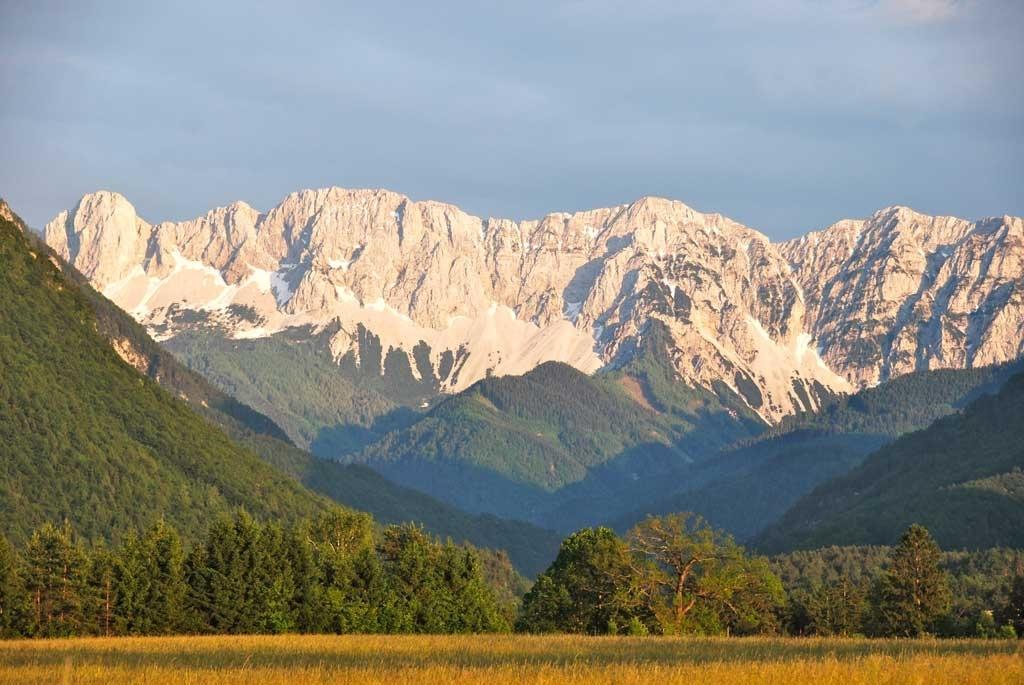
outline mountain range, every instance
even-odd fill
[[[187,331],[213,331],[226,340],[262,340],[303,327],[320,335],[319,345],[337,365],[367,377],[385,376],[398,393],[369,388],[375,406],[346,416],[366,428],[396,406],[426,408],[438,394],[461,391],[489,375],[521,374],[547,361],[562,361],[586,373],[623,365],[635,355],[652,320],[665,324],[673,369],[683,383],[736,397],[767,423],[819,407],[828,394],[861,389],[914,370],[973,367],[1013,360],[1024,348],[1024,219],[1009,216],[973,221],[923,215],[903,207],[888,207],[863,220],[847,220],[783,244],[721,215],[700,213],[677,201],[648,197],[627,205],[521,221],[476,218],[447,203],[414,201],[391,191],[328,189],[295,192],[264,214],[239,201],[190,221],[148,223],[123,196],[106,191],[89,195],[45,226],[45,240],[99,290],[145,325],[158,340],[171,340]],[[308,445],[317,437],[290,432]]]

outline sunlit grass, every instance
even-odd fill
[[[473,683],[496,685],[519,683],[719,683],[833,683],[837,685],[980,683],[999,685],[1024,683],[1024,648],[1015,641],[872,641],[852,639],[600,638],[565,636],[250,636],[228,637],[122,638],[0,642],[0,683],[144,683],[158,685],[185,683],[354,683]]]

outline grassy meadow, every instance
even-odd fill
[[[493,685],[528,683],[632,684],[649,683],[713,683],[720,685],[755,683],[809,683],[845,685],[973,683],[991,685],[1024,683],[1024,642],[993,641],[742,638],[652,638],[556,636],[246,636],[186,637],[100,638],[0,642],[0,683],[69,683],[80,684],[143,683],[155,685],[193,683],[221,685],[246,683],[293,684],[320,683],[459,683]]]

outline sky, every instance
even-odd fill
[[[0,194],[37,229],[89,191],[120,191],[148,221],[188,219],[239,199],[265,211],[294,190],[329,186],[389,188],[414,198],[451,202],[474,214],[519,219],[624,203],[648,194],[675,198],[701,211],[718,211],[780,240],[894,204],[971,218],[1024,212],[1024,1],[1010,0],[692,0],[347,3],[0,1]]]

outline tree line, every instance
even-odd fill
[[[1024,631],[1024,569],[1018,569],[1003,600],[995,608],[979,608],[969,629],[953,610],[964,601],[952,594],[954,585],[966,594],[977,581],[955,584],[942,566],[943,554],[925,527],[913,524],[870,577],[854,580],[845,576],[826,582],[785,586],[767,559],[750,555],[728,535],[713,528],[698,515],[684,513],[648,518],[621,537],[609,528],[583,529],[565,540],[553,565],[541,575],[523,600],[516,629],[529,632],[565,632],[599,634],[731,634],[784,633],[794,635],[862,635],[874,637],[962,636],[1015,637]]]
[[[954,590],[963,588],[943,567],[943,554],[926,529],[911,525],[895,549],[870,548],[871,575],[847,572],[852,565],[841,547],[832,563],[841,573],[825,573],[822,552],[797,553],[787,564],[753,555],[697,515],[686,513],[647,518],[622,537],[606,527],[581,529],[564,540],[556,559],[524,595],[506,557],[436,539],[412,523],[378,529],[369,515],[338,509],[286,526],[259,522],[243,511],[218,517],[197,544],[187,551],[176,529],[161,520],[140,535],[130,535],[115,549],[83,547],[69,526],[44,525],[17,551],[0,536],[0,637],[38,636],[286,633],[397,633],[558,632],[589,634],[761,634],[904,636],[968,634],[1010,638],[1024,631],[1024,570],[1019,569],[999,607],[979,610],[971,633],[954,620]],[[793,584],[794,571],[810,581]]]
[[[481,554],[475,548],[440,542],[412,523],[376,530],[370,515],[336,509],[286,528],[272,523],[262,524],[243,512],[218,517],[198,544],[187,552],[175,528],[160,521],[140,535],[129,535],[117,549],[84,549],[68,526],[45,525],[36,530],[22,550],[16,550],[0,536],[0,636],[158,635],[180,633],[240,634],[297,632],[320,633],[458,633],[508,631],[511,616],[485,578]]]

